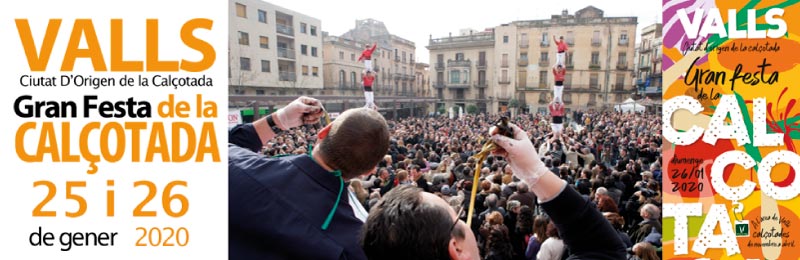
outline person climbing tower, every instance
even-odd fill
[[[365,45],[365,49],[363,50],[361,55],[358,59],[359,62],[364,61],[365,69],[368,71],[373,71],[373,69],[371,57],[372,54],[375,50],[377,46],[377,43],[373,43],[372,45],[368,44]]]
[[[366,102],[364,107],[373,109],[377,111],[377,107],[374,102],[374,95],[372,87],[375,79],[375,76],[372,71],[364,70],[362,78],[362,82],[364,89],[364,94]]]
[[[563,103],[563,98],[564,81],[566,73],[566,69],[563,66],[559,65],[555,65],[557,66],[552,69],[552,72],[554,76],[555,81],[554,92],[554,100]]]
[[[566,42],[564,41],[564,37],[562,36],[559,37],[560,40],[556,39],[555,35],[553,37],[555,43],[556,43],[558,54],[557,52],[557,57],[556,66],[566,67],[565,66],[566,51],[568,50],[568,46]]]

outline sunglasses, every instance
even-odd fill
[[[454,222],[450,228],[450,233],[452,233],[456,225],[460,220],[461,213],[462,215],[464,211],[464,209],[465,208],[461,207]]]

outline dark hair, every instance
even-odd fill
[[[347,110],[333,122],[327,137],[323,139],[319,147],[320,151],[327,163],[332,167],[341,171],[345,179],[354,178],[372,169],[381,161],[388,150],[389,144],[389,133],[385,119],[380,114],[373,110],[364,108]]]
[[[361,231],[360,243],[368,259],[449,259],[448,245],[452,237],[465,238],[465,233],[461,226],[456,226],[451,233],[450,229],[453,225],[453,219],[445,208],[423,201],[422,190],[412,186],[403,186],[391,189],[371,210],[369,216]]]
[[[520,206],[520,212],[517,218],[516,228],[518,234],[528,235],[533,233],[533,225],[534,219],[533,210],[526,205]]]

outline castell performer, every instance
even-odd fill
[[[559,37],[560,40],[556,40],[555,35],[553,37],[554,41],[556,44],[558,53],[557,54],[557,60],[556,64],[565,67],[565,56],[567,49],[568,51],[568,46],[566,42],[564,41],[564,37],[562,36]]]
[[[551,127],[553,131],[554,137],[560,137],[561,133],[563,130],[563,125],[565,112],[565,108],[563,104],[559,100],[555,100],[548,106],[551,118]]]
[[[560,65],[556,65],[556,67],[552,69],[552,73],[553,73],[555,79],[554,94],[554,100],[558,102],[563,102],[562,95],[563,97],[564,82],[566,71],[564,67]]]
[[[361,55],[358,60],[359,62],[363,60],[364,61],[365,69],[368,71],[373,71],[371,56],[372,54],[375,50],[377,46],[377,43],[373,43],[372,45],[368,44],[365,45],[365,49],[363,50]]]
[[[372,71],[366,70],[363,74],[362,78],[362,82],[364,89],[364,94],[366,102],[364,108],[378,109],[374,102],[374,95],[372,87],[375,77]]]

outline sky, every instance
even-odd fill
[[[435,38],[447,37],[449,33],[457,36],[460,29],[474,29],[479,31],[517,20],[530,20],[549,19],[552,14],[560,14],[563,9],[568,9],[570,14],[585,7],[592,5],[604,11],[606,17],[623,16],[638,16],[637,42],[642,28],[656,22],[661,22],[661,1],[645,0],[616,0],[612,1],[580,0],[528,0],[524,1],[500,0],[479,0],[467,1],[437,0],[378,0],[374,1],[364,0],[266,0],[268,2],[321,20],[322,31],[326,31],[331,35],[339,36],[355,27],[355,20],[370,18],[381,21],[385,24],[390,33],[415,42],[417,62],[429,63],[429,51],[425,48],[431,35]]]

